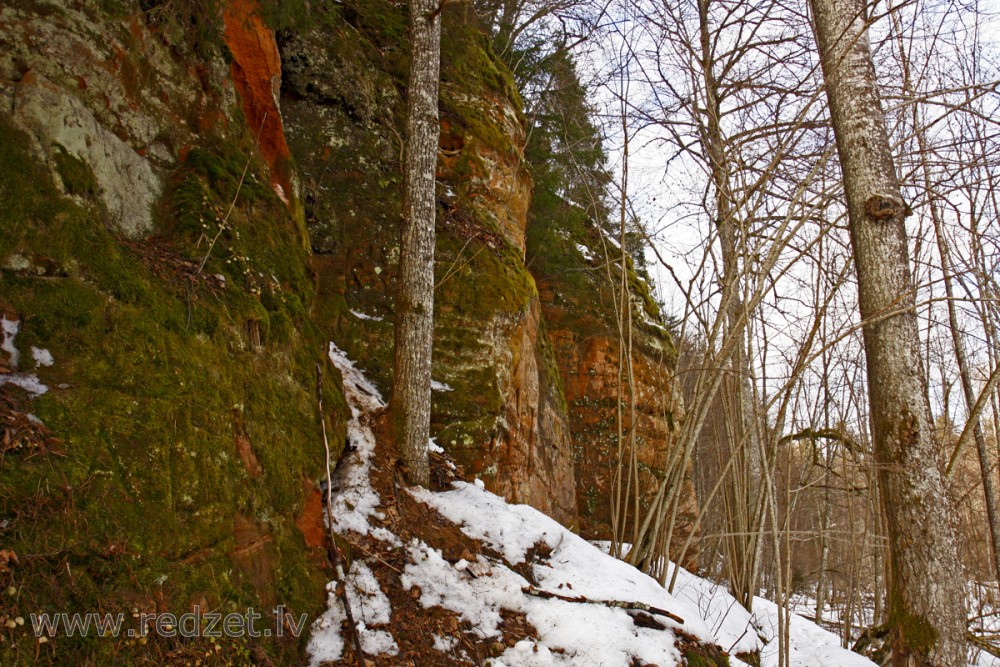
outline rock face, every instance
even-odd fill
[[[499,76],[482,76],[487,66],[502,69],[458,8],[445,9],[447,42],[443,59],[441,105],[442,129],[438,168],[439,198],[434,376],[443,388],[434,393],[432,432],[466,470],[512,501],[530,503],[569,525],[578,525],[589,538],[610,538],[611,469],[617,450],[615,416],[618,382],[613,300],[607,280],[574,247],[581,240],[598,253],[598,238],[576,239],[560,226],[564,212],[542,213],[532,204],[533,186],[523,154],[524,132],[516,91]],[[303,193],[325,311],[321,316],[339,344],[388,390],[391,385],[392,304],[398,247],[400,123],[405,62],[389,36],[406,24],[398,8],[375,2],[354,7],[344,21],[328,21],[321,32],[286,37],[280,45],[284,69],[283,107],[293,155],[304,170]],[[658,484],[657,473],[673,450],[673,422],[680,419],[680,406],[673,401],[672,357],[668,334],[650,324],[647,332],[637,332],[638,452],[641,496],[648,503]],[[686,473],[675,542],[687,537],[697,506],[690,476]],[[642,302],[635,309],[646,319],[659,317]],[[696,549],[689,549],[686,564],[695,564]],[[638,292],[648,289],[631,273]]]
[[[231,72],[249,128],[255,131],[258,149],[269,166],[273,186],[280,198],[287,203],[293,192],[290,154],[285,138],[279,103],[281,84],[281,62],[273,31],[265,23],[260,13],[260,6],[256,0],[230,0],[224,7],[224,39],[232,55]]]
[[[607,335],[583,338],[570,329],[557,329],[550,334],[560,363],[576,451],[577,498],[580,508],[581,534],[590,539],[609,539],[612,533],[611,518],[611,498],[618,450],[616,401],[618,396],[619,368],[617,339]],[[636,456],[640,473],[638,489],[645,507],[655,496],[669,457],[674,450],[674,431],[682,416],[682,409],[673,392],[678,391],[669,360],[648,350],[639,349],[633,358],[636,406]],[[677,521],[672,538],[672,552],[676,557],[693,528],[698,511],[692,476],[691,460],[685,462]],[[698,544],[695,540],[687,549],[682,565],[692,571],[698,568]],[[630,412],[626,379],[624,380],[623,431],[628,432]],[[626,515],[623,533],[627,538],[636,521],[632,512]]]
[[[4,3],[0,11],[0,312],[21,322],[16,345],[51,350],[55,364],[23,368],[51,389],[35,398],[10,383],[0,383],[0,423],[33,423],[15,449],[0,438],[0,545],[23,557],[16,572],[0,566],[0,589],[17,582],[19,595],[0,598],[0,617],[14,618],[38,610],[119,612],[259,609],[279,603],[313,618],[325,602],[326,554],[314,485],[323,470],[324,448],[316,411],[316,366],[329,339],[308,317],[316,298],[300,209],[281,202],[272,186],[282,160],[268,160],[240,106],[258,70],[246,66],[241,89],[224,59],[223,22],[201,3],[154,3],[151,10],[129,1]],[[172,646],[98,639],[37,644],[29,628],[0,642],[0,665],[31,664],[39,645],[53,664],[192,661],[212,648],[203,639]],[[291,638],[284,641],[225,640],[225,655],[254,655],[259,662],[297,663],[301,647]],[[338,383],[331,378],[323,386],[332,455],[343,448],[346,421]],[[283,144],[280,121],[267,139]]]
[[[442,135],[438,171],[439,205],[434,373],[440,389],[434,392],[432,430],[438,443],[452,453],[469,473],[481,477],[491,489],[516,502],[529,503],[570,526],[577,520],[569,433],[560,380],[544,330],[536,288],[524,264],[525,228],[532,183],[523,162],[524,132],[512,89],[488,85],[456,69],[460,66],[493,58],[475,29],[465,24],[458,9],[448,8],[444,16],[450,52],[442,58]],[[377,48],[387,39],[382,29],[371,27],[372,16],[358,15],[351,24],[327,25],[322,32],[287,39],[281,46],[285,70],[283,107],[292,150],[304,173],[304,195],[323,300],[331,304],[323,315],[337,343],[388,388],[391,382],[392,307],[398,250],[400,96],[397,92],[403,69],[390,47]],[[400,8],[373,3],[364,7],[404,22]]]
[[[388,393],[391,389],[392,328],[401,190],[400,163],[406,23],[405,8],[387,0],[300,4],[312,10],[304,27],[274,33],[264,18],[276,3],[241,0],[219,3],[68,0],[0,5],[0,309],[22,321],[17,345],[52,350],[55,365],[32,369],[52,390],[32,400],[9,383],[0,385],[0,419],[34,414],[57,439],[31,443],[31,457],[3,449],[4,474],[0,484],[0,544],[21,554],[57,554],[25,560],[18,574],[18,598],[0,600],[0,616],[41,609],[93,610],[99,600],[117,600],[109,610],[243,607],[275,603],[312,615],[325,601],[325,534],[318,486],[325,454],[316,413],[316,364],[331,337]],[[541,213],[523,153],[525,137],[517,90],[466,6],[446,2],[441,95],[442,135],[438,165],[433,434],[466,470],[512,501],[528,503],[592,537],[606,537],[608,479],[618,378],[609,294],[574,246],[575,236],[545,227],[567,212]],[[650,471],[641,483],[647,493],[668,450],[677,407],[671,400],[669,337],[650,325],[637,358],[640,460]],[[108,642],[54,646],[53,662],[104,664],[140,648]],[[332,369],[322,394],[334,456],[346,445],[346,407]],[[236,639],[223,647],[232,654],[268,652],[277,664],[293,663],[301,646],[292,639],[269,645]],[[35,655],[34,638],[25,632],[0,645],[0,664]],[[141,659],[155,661],[174,648],[163,645]],[[0,566],[0,590],[12,576]]]
[[[99,123],[92,113],[74,96],[54,85],[39,74],[29,70],[16,86],[13,109],[13,120],[35,136],[41,151],[62,151],[90,166],[101,199],[107,208],[114,226],[128,237],[141,237],[153,229],[152,209],[161,192],[161,182],[148,161],[141,157],[127,144]],[[64,189],[70,189],[69,184],[64,183]]]
[[[527,259],[535,276],[566,399],[572,440],[581,536],[604,540],[612,538],[612,497],[619,453],[619,400],[621,404],[621,431],[627,444],[630,427],[630,393],[627,370],[619,371],[619,341],[616,318],[622,261],[621,250],[602,237],[603,233],[583,210],[557,197],[546,197],[537,192],[529,217]],[[636,412],[635,434],[638,489],[641,507],[648,507],[655,495],[668,460],[675,455],[674,431],[684,414],[673,372],[675,357],[670,336],[658,323],[659,313],[645,283],[635,274],[631,258],[625,259],[632,314],[633,369]],[[683,461],[677,520],[671,538],[671,553],[675,559],[692,531],[698,510],[689,459]],[[697,567],[698,543],[693,538],[682,564],[692,570]],[[636,518],[630,508],[620,533],[627,542]]]
[[[122,2],[117,10],[104,9],[98,2],[54,1],[35,8],[33,3],[5,3],[0,6],[0,93],[4,110],[12,109],[15,86],[29,70],[76,98],[101,125],[158,168],[172,168],[185,147],[191,146],[201,134],[228,122],[227,111],[237,100],[222,54],[207,58],[185,51],[187,39],[174,40],[175,34],[166,35],[161,10],[143,13],[136,3]]]

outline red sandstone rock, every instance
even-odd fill
[[[233,56],[231,75],[241,100],[248,127],[257,134],[258,149],[270,168],[272,186],[286,204],[293,193],[291,179],[290,154],[285,137],[279,103],[281,83],[281,62],[273,31],[268,28],[260,14],[260,8],[256,0],[230,0],[226,5],[224,13],[224,39]]]
[[[581,336],[570,329],[552,325],[560,319],[551,303],[546,303],[543,289],[543,308],[550,317],[550,336],[558,361],[567,403],[574,447],[577,499],[580,517],[580,532],[586,539],[611,539],[611,497],[617,451],[617,424],[618,364],[617,341],[609,335]],[[636,350],[633,357],[637,414],[635,427],[639,468],[639,488],[644,507],[655,495],[660,480],[654,472],[662,471],[669,455],[675,446],[674,431],[682,416],[682,406],[673,397],[677,388],[671,366],[642,350]],[[672,537],[671,552],[676,555],[693,528],[698,506],[692,479],[691,460],[687,459],[685,465],[678,520]],[[689,548],[682,565],[691,570],[697,569],[698,549],[696,539]],[[635,518],[629,515],[623,533],[628,536]],[[627,388],[623,400],[628,405]],[[628,419],[627,406],[623,418]]]

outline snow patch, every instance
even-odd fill
[[[441,607],[458,615],[482,639],[503,641],[503,610],[522,614],[536,630],[536,636],[520,640],[490,662],[496,667],[549,667],[583,665],[629,665],[636,659],[666,667],[678,667],[684,660],[674,643],[677,629],[733,653],[761,651],[764,667],[776,667],[776,605],[758,597],[753,615],[737,604],[724,588],[679,568],[673,595],[647,575],[610,556],[530,506],[509,504],[485,489],[481,479],[472,483],[456,482],[449,491],[437,492],[411,487],[407,492],[458,526],[465,535],[486,545],[498,556],[467,556],[451,564],[440,551],[415,538],[405,545],[406,563],[398,577],[424,608]],[[403,547],[398,538],[384,529],[373,529],[368,520],[378,514],[379,499],[369,484],[375,440],[366,420],[368,413],[384,406],[379,392],[332,343],[329,357],[341,371],[352,417],[347,430],[354,449],[335,480],[334,527],[339,533],[351,530]],[[347,577],[347,588],[366,654],[395,656],[400,649],[388,630],[392,609],[372,569],[378,562],[355,560]],[[791,621],[792,667],[875,667],[869,660],[841,648],[837,637],[796,615]],[[340,630],[346,614],[331,582],[328,610],[315,622],[308,649],[313,665],[342,658],[344,643]],[[633,610],[602,603],[628,603],[671,611],[681,622],[651,611],[663,628],[643,627],[634,621]],[[433,635],[434,649],[452,656],[458,648],[457,639]],[[537,549],[528,575],[512,570],[528,560],[533,547]],[[535,589],[569,599],[533,596],[526,575]],[[431,440],[432,452],[441,449]],[[731,657],[734,667],[744,664]]]
[[[20,329],[20,320],[10,320],[5,315],[0,318],[0,329],[3,335],[0,350],[8,353],[11,367],[17,370],[20,360],[20,352],[14,344],[15,339]],[[0,373],[0,385],[7,384],[15,385],[36,396],[46,393],[49,387],[41,382],[36,374],[22,373]],[[50,366],[53,362],[52,356],[48,351],[32,347],[31,350],[37,366]]]
[[[14,345],[14,340],[20,328],[20,320],[10,320],[4,315],[0,321],[0,327],[2,327],[3,339],[0,345],[0,350],[8,353],[10,361],[12,367],[16,369],[19,363],[20,353]]]
[[[363,651],[369,655],[386,655],[393,656],[398,654],[398,646],[390,633],[381,629],[370,628],[369,625],[386,625],[390,622],[391,608],[389,600],[382,591],[377,579],[365,561],[355,560],[346,576],[348,584],[346,590],[361,640]],[[327,584],[328,598],[328,609],[312,624],[311,635],[307,649],[313,666],[340,659],[345,645],[340,630],[347,617],[342,601],[336,591],[336,581]]]
[[[490,577],[473,577],[462,570],[457,569],[444,559],[440,551],[429,547],[422,541],[408,547],[409,561],[401,578],[401,582],[404,588],[420,587],[420,604],[426,608],[438,606],[456,613],[465,621],[476,627],[483,637],[499,637],[500,608],[516,608],[522,597],[521,588],[528,584],[523,578],[508,570],[492,569]]]
[[[52,354],[46,349],[42,349],[32,346],[31,349],[32,356],[37,367],[46,367],[54,365],[54,360]]]
[[[363,416],[385,406],[381,395],[375,386],[356,368],[343,351],[330,342],[329,358],[342,374],[346,398],[351,408],[352,417],[347,426],[347,441],[354,450],[345,455],[346,460],[333,481],[334,489],[332,509],[334,529],[341,534],[351,531],[364,535],[371,534],[377,539],[394,543],[398,542],[395,536],[383,528],[373,528],[368,519],[373,516],[381,516],[377,509],[381,501],[370,482],[370,473],[375,450],[375,437],[370,427],[362,420]]]
[[[433,636],[433,646],[434,650],[444,653],[450,653],[457,643],[457,638],[453,637],[445,637],[435,634]]]
[[[350,310],[351,314],[358,318],[358,319],[379,322],[384,320],[381,316],[373,315],[369,315],[365,313],[351,309]]]
[[[33,374],[14,373],[10,374],[0,374],[0,385],[7,384],[15,385],[36,396],[44,394],[49,390],[48,386],[40,382],[37,376]]]
[[[455,390],[449,385],[432,379],[431,385],[432,391],[443,392],[449,392]]]
[[[586,246],[581,244],[575,244],[576,249],[581,253],[585,260],[589,262],[594,261],[596,258],[592,251]]]

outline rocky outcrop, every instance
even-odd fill
[[[237,100],[221,53],[207,59],[185,51],[185,41],[172,45],[174,35],[164,36],[164,6],[146,13],[130,3],[114,3],[119,9],[104,8],[103,3],[58,1],[33,8],[34,3],[4,3],[0,8],[0,94],[4,110],[12,110],[16,84],[30,71],[77,99],[102,126],[159,169],[175,167],[179,155],[202,134],[228,123],[227,111]]]
[[[99,197],[107,208],[112,224],[128,237],[141,237],[153,229],[152,209],[162,190],[162,184],[150,163],[139,155],[127,144],[97,121],[93,114],[74,96],[33,71],[28,71],[15,87],[13,118],[16,123],[29,130],[38,143],[38,149],[52,160],[58,159],[60,151],[87,165],[92,173]],[[63,190],[72,191],[73,185],[62,178]]]
[[[630,442],[630,393],[627,370],[619,371],[619,337],[617,333],[617,299],[623,263],[621,253],[586,212],[561,198],[539,196],[533,201],[528,230],[528,260],[538,284],[543,313],[553,345],[566,398],[571,431],[581,534],[590,539],[608,540],[612,537],[612,497],[619,453],[619,425],[625,442]],[[673,374],[675,358],[670,335],[659,323],[659,310],[634,267],[630,257],[624,263],[631,297],[634,389],[636,409],[635,456],[639,473],[637,486],[642,507],[649,506],[662,479],[667,462],[675,452],[674,433],[683,415],[679,389]],[[677,519],[672,535],[671,552],[676,556],[693,529],[698,510],[689,460],[684,460]],[[683,564],[692,570],[697,566],[698,544],[694,539],[686,552]],[[636,519],[630,505],[621,533],[627,540]]]
[[[231,75],[239,96],[248,126],[255,132],[257,147],[269,167],[273,187],[280,198],[287,203],[294,192],[289,150],[285,138],[279,103],[281,84],[281,61],[273,32],[263,20],[257,0],[228,0],[224,12],[224,39],[232,56]]]
[[[442,131],[438,170],[439,217],[436,268],[434,378],[439,383],[433,397],[432,433],[470,474],[482,478],[491,489],[516,502],[529,503],[570,526],[577,521],[569,432],[560,380],[544,330],[536,288],[523,260],[525,219],[533,185],[523,162],[524,132],[513,87],[483,80],[472,64],[500,68],[476,28],[467,23],[460,8],[446,7],[444,17],[448,38],[442,62]],[[322,32],[287,39],[281,45],[285,70],[283,107],[292,151],[304,172],[303,189],[321,291],[328,306],[322,316],[339,344],[388,390],[390,383],[394,281],[398,255],[400,114],[402,110],[400,52],[387,45],[386,26],[406,23],[399,7],[369,2],[347,13],[350,24],[331,19]]]
[[[492,477],[495,492],[516,502],[532,505],[567,525],[575,527],[577,518],[574,471],[567,411],[560,380],[545,333],[541,326],[541,309],[538,300],[532,300],[529,311],[520,328],[520,340],[514,340],[515,355],[512,362],[509,380],[505,384],[505,430],[492,441],[484,457],[486,461],[496,461],[496,474]]]
[[[0,6],[0,307],[21,321],[18,345],[51,350],[55,365],[32,369],[51,390],[32,399],[10,383],[0,383],[0,410],[37,426],[30,456],[3,449],[4,475],[0,485],[0,546],[28,556],[17,571],[18,596],[0,599],[0,612],[11,618],[42,609],[122,611],[151,608],[178,612],[194,604],[232,610],[276,602],[312,615],[323,602],[326,558],[322,499],[317,489],[325,454],[316,411],[316,364],[331,337],[388,393],[391,389],[392,317],[401,190],[400,162],[406,25],[405,8],[389,0],[315,4],[304,28],[274,34],[253,0],[214,3],[66,1]],[[465,6],[445,3],[438,196],[433,434],[466,471],[511,500],[533,505],[567,525],[600,533],[602,506],[588,504],[606,485],[608,417],[614,394],[614,340],[604,318],[606,290],[572,282],[584,273],[533,262],[532,182],[523,157],[524,130],[516,88]],[[656,468],[669,441],[670,418],[651,333],[641,376],[643,463]],[[50,645],[52,662],[104,664],[145,649],[142,659],[156,663],[177,647],[165,643],[145,648],[110,642]],[[344,397],[331,370],[323,396],[333,456],[346,445]],[[266,645],[237,639],[225,642],[226,655],[260,654],[258,662],[295,663],[295,640]],[[36,654],[33,635],[19,630],[0,646],[0,662]],[[194,642],[183,645],[184,659],[214,648]],[[559,242],[546,246],[568,255],[578,251]],[[0,568],[0,590],[14,576]]]
[[[324,447],[316,412],[316,366],[329,339],[309,319],[315,296],[299,209],[281,202],[271,186],[275,165],[257,157],[257,129],[246,123],[224,53],[222,20],[201,3],[73,2],[5,3],[0,12],[0,310],[20,321],[17,346],[50,350],[53,364],[29,368],[50,390],[36,397],[10,382],[0,382],[0,422],[33,424],[15,450],[0,438],[0,553],[22,555],[16,571],[0,566],[0,589],[17,583],[18,596],[0,598],[0,618],[24,617],[37,610],[84,612],[100,609],[130,617],[133,611],[243,610],[282,604],[313,617],[324,601],[326,553],[314,482],[323,469]],[[214,650],[206,638],[145,644],[105,638],[37,643],[29,628],[7,633],[0,645],[0,664],[30,664],[38,656],[55,664],[192,661]],[[218,650],[278,664],[296,663],[300,650],[294,637],[277,643],[227,638]],[[343,448],[345,423],[338,383],[323,384],[329,442],[334,457]]]
[[[612,533],[611,518],[611,500],[618,453],[617,420],[618,386],[622,386],[623,431],[628,437],[630,413],[627,374],[620,376],[617,339],[607,335],[582,337],[570,328],[552,330],[551,336],[561,370],[576,453],[577,498],[580,506],[581,534],[590,539],[609,539]],[[636,412],[635,434],[636,452],[639,473],[638,492],[645,508],[656,494],[674,447],[674,432],[683,415],[671,360],[640,349],[633,357]],[[688,458],[684,463],[677,519],[672,542],[672,553],[679,554],[684,542],[693,529],[698,510],[692,475],[691,462]],[[687,549],[682,565],[691,570],[697,570],[698,544],[695,540]],[[628,512],[622,534],[628,536],[635,522],[634,513]]]
[[[486,122],[496,134],[493,139],[502,138],[500,145],[494,145],[470,132],[452,112],[445,111],[441,126],[438,177],[445,186],[442,199],[449,205],[460,202],[471,203],[484,218],[485,225],[499,231],[507,241],[524,252],[525,229],[532,188],[530,174],[523,160],[524,128],[514,101],[505,97],[497,91],[485,91],[477,97],[455,91],[456,103],[462,111]]]

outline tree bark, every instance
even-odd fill
[[[889,583],[889,621],[895,667],[953,666],[966,664],[964,578],[955,543],[954,517],[941,466],[942,451],[935,442],[929,404],[926,395],[926,375],[920,355],[914,288],[910,271],[904,219],[908,212],[902,198],[890,150],[865,24],[865,2],[857,0],[811,0],[825,81],[847,197],[851,240],[857,272],[874,437],[874,452],[888,529],[892,577]]]
[[[435,220],[435,176],[439,138],[438,95],[440,48],[440,10],[437,0],[410,0],[411,55],[407,93],[407,117],[404,174],[404,193],[395,330],[394,383],[389,409],[392,433],[410,483],[427,486],[429,482],[428,446],[430,425],[432,342],[433,330]]]

